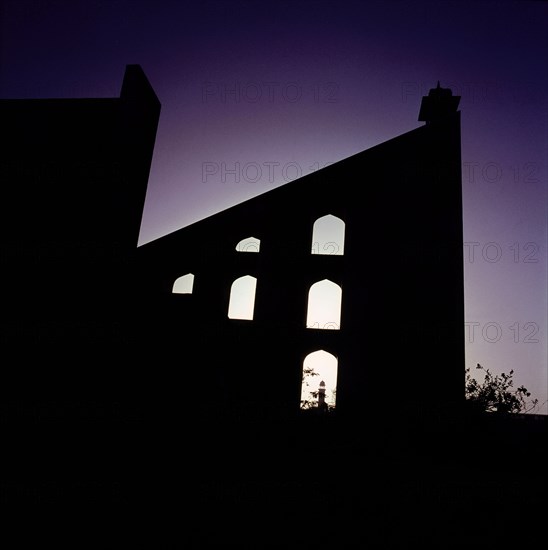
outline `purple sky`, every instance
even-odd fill
[[[437,81],[461,95],[464,216],[464,236],[465,244],[467,366],[480,363],[495,372],[514,370],[517,384],[525,384],[542,403],[547,400],[547,229],[548,73],[547,4],[542,2],[284,2],[221,1],[217,2],[147,1],[3,0],[0,39],[0,98],[119,96],[125,64],[141,63],[163,105],[139,243],[143,244],[331,162],[337,161],[423,124],[417,121],[420,99]],[[430,357],[425,349],[425,373],[443,367],[443,358]],[[381,262],[386,244],[371,238],[370,254]],[[540,412],[548,413],[546,402]]]

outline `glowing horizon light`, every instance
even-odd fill
[[[253,320],[257,278],[247,275],[237,279],[232,283],[230,295],[230,299],[228,313],[228,317],[232,319]]]

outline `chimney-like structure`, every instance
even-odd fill
[[[323,411],[326,407],[325,398],[325,382],[321,381],[319,385],[318,398],[318,408]]]
[[[428,96],[424,96],[422,100],[418,120],[423,121],[427,124],[443,118],[456,112],[460,101],[460,96],[453,96],[450,88],[442,88],[438,80],[437,87],[429,90]]]

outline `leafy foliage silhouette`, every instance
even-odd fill
[[[535,410],[538,406],[538,399],[528,400],[531,394],[524,385],[514,388],[513,369],[508,373],[494,374],[487,368],[485,368],[478,363],[475,368],[484,372],[484,380],[480,382],[472,376],[470,367],[465,369],[465,397],[471,410],[479,412],[518,413],[527,413]],[[319,390],[309,392],[310,398],[301,399],[301,410],[311,411],[317,410]],[[312,367],[304,367],[302,377],[303,383],[309,387],[308,379],[319,375]],[[327,410],[331,411],[335,408],[330,405]]]
[[[466,368],[465,387],[465,396],[469,405],[475,410],[485,412],[512,413],[525,413],[534,410],[538,404],[538,399],[528,400],[531,394],[523,384],[514,390],[512,377],[515,371],[511,370],[508,374],[504,373],[497,375],[492,374],[489,369],[485,368],[478,363],[476,369],[481,370],[485,373],[483,382],[479,382],[470,374],[470,368]]]

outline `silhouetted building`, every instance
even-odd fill
[[[49,427],[42,444],[52,448],[71,440],[76,446],[87,438],[91,456],[100,448],[97,439],[109,438],[109,430],[90,435],[91,424],[75,427],[75,421],[112,419],[113,411],[134,412],[143,402],[140,365],[134,365],[136,315],[143,313],[136,298],[135,255],[160,109],[160,104],[140,66],[131,65],[126,68],[120,97],[101,99],[36,99],[0,101],[2,140],[1,180],[3,184],[1,243],[3,267],[2,339],[10,365],[3,373],[4,402],[9,417]],[[60,461],[53,467],[69,471],[77,466],[77,461],[67,465]],[[32,442],[34,432],[27,427],[18,431]],[[22,464],[33,456],[32,451],[23,457]]]
[[[235,415],[291,415],[299,409],[303,361],[313,351],[324,350],[336,358],[338,371],[337,408],[340,414],[374,416],[390,398],[395,413],[457,403],[462,399],[464,346],[460,122],[457,97],[439,86],[423,99],[420,118],[428,124],[175,232],[135,250],[139,230],[160,105],[139,66],[128,66],[119,99],[4,100],[1,104],[5,140],[3,250],[19,293],[7,321],[8,340],[36,342],[42,362],[55,363],[55,370],[47,375],[46,386],[58,377],[61,389],[74,374],[75,359],[91,372],[87,384],[102,383],[97,373],[105,368],[112,383],[139,384],[140,374],[125,366],[130,341],[143,359],[160,365],[162,383],[143,373],[144,385],[157,384],[167,403],[176,404],[183,379],[196,395],[185,395],[192,407],[235,408]],[[313,298],[320,303],[331,293],[328,317],[310,318]],[[242,315],[231,301],[231,290],[248,300],[251,313]],[[335,228],[335,238],[315,236],[315,222]],[[264,391],[273,375],[279,380],[275,392]],[[34,364],[39,379],[44,373]]]
[[[411,415],[453,406],[463,400],[464,374],[464,317],[460,134],[459,98],[439,87],[423,100],[421,115],[425,125],[142,246],[139,257],[143,279],[140,286],[153,310],[163,348],[179,360],[172,367],[208,395],[222,395],[230,380],[230,404],[249,415],[293,415],[299,408],[303,362],[309,353],[322,349],[338,359],[337,414],[354,419],[405,414]],[[324,319],[307,318],[313,309],[322,310],[322,300],[340,302],[340,308]],[[231,293],[251,302],[247,315],[232,311]],[[335,229],[336,238],[313,235],[322,223]],[[278,381],[275,392],[266,390],[273,375]],[[319,283],[326,286],[310,305]],[[198,398],[197,402],[212,407],[210,400]],[[186,280],[193,289],[180,290]]]
[[[306,525],[326,525],[325,543],[338,547],[357,540],[372,542],[444,541],[470,521],[470,509],[481,509],[480,531],[489,525],[484,541],[505,530],[509,509],[520,501],[523,518],[516,532],[527,534],[542,525],[541,513],[546,477],[541,448],[546,435],[546,416],[458,415],[464,396],[464,319],[459,99],[438,85],[423,100],[419,118],[427,124],[145,245],[136,248],[160,105],[140,67],[129,65],[119,99],[1,100],[0,104],[3,138],[1,169],[3,188],[1,240],[4,282],[2,300],[2,410],[4,454],[2,501],[25,500],[66,505],[62,518],[114,510],[126,544],[131,531],[142,545],[145,526],[154,547],[160,538],[198,544],[240,541],[242,519],[284,544]],[[299,409],[304,362],[321,357],[319,400],[326,404],[325,392],[336,378],[336,414],[310,415]],[[329,465],[329,483],[314,486],[306,480],[324,479]],[[420,523],[408,514],[416,508]]]

